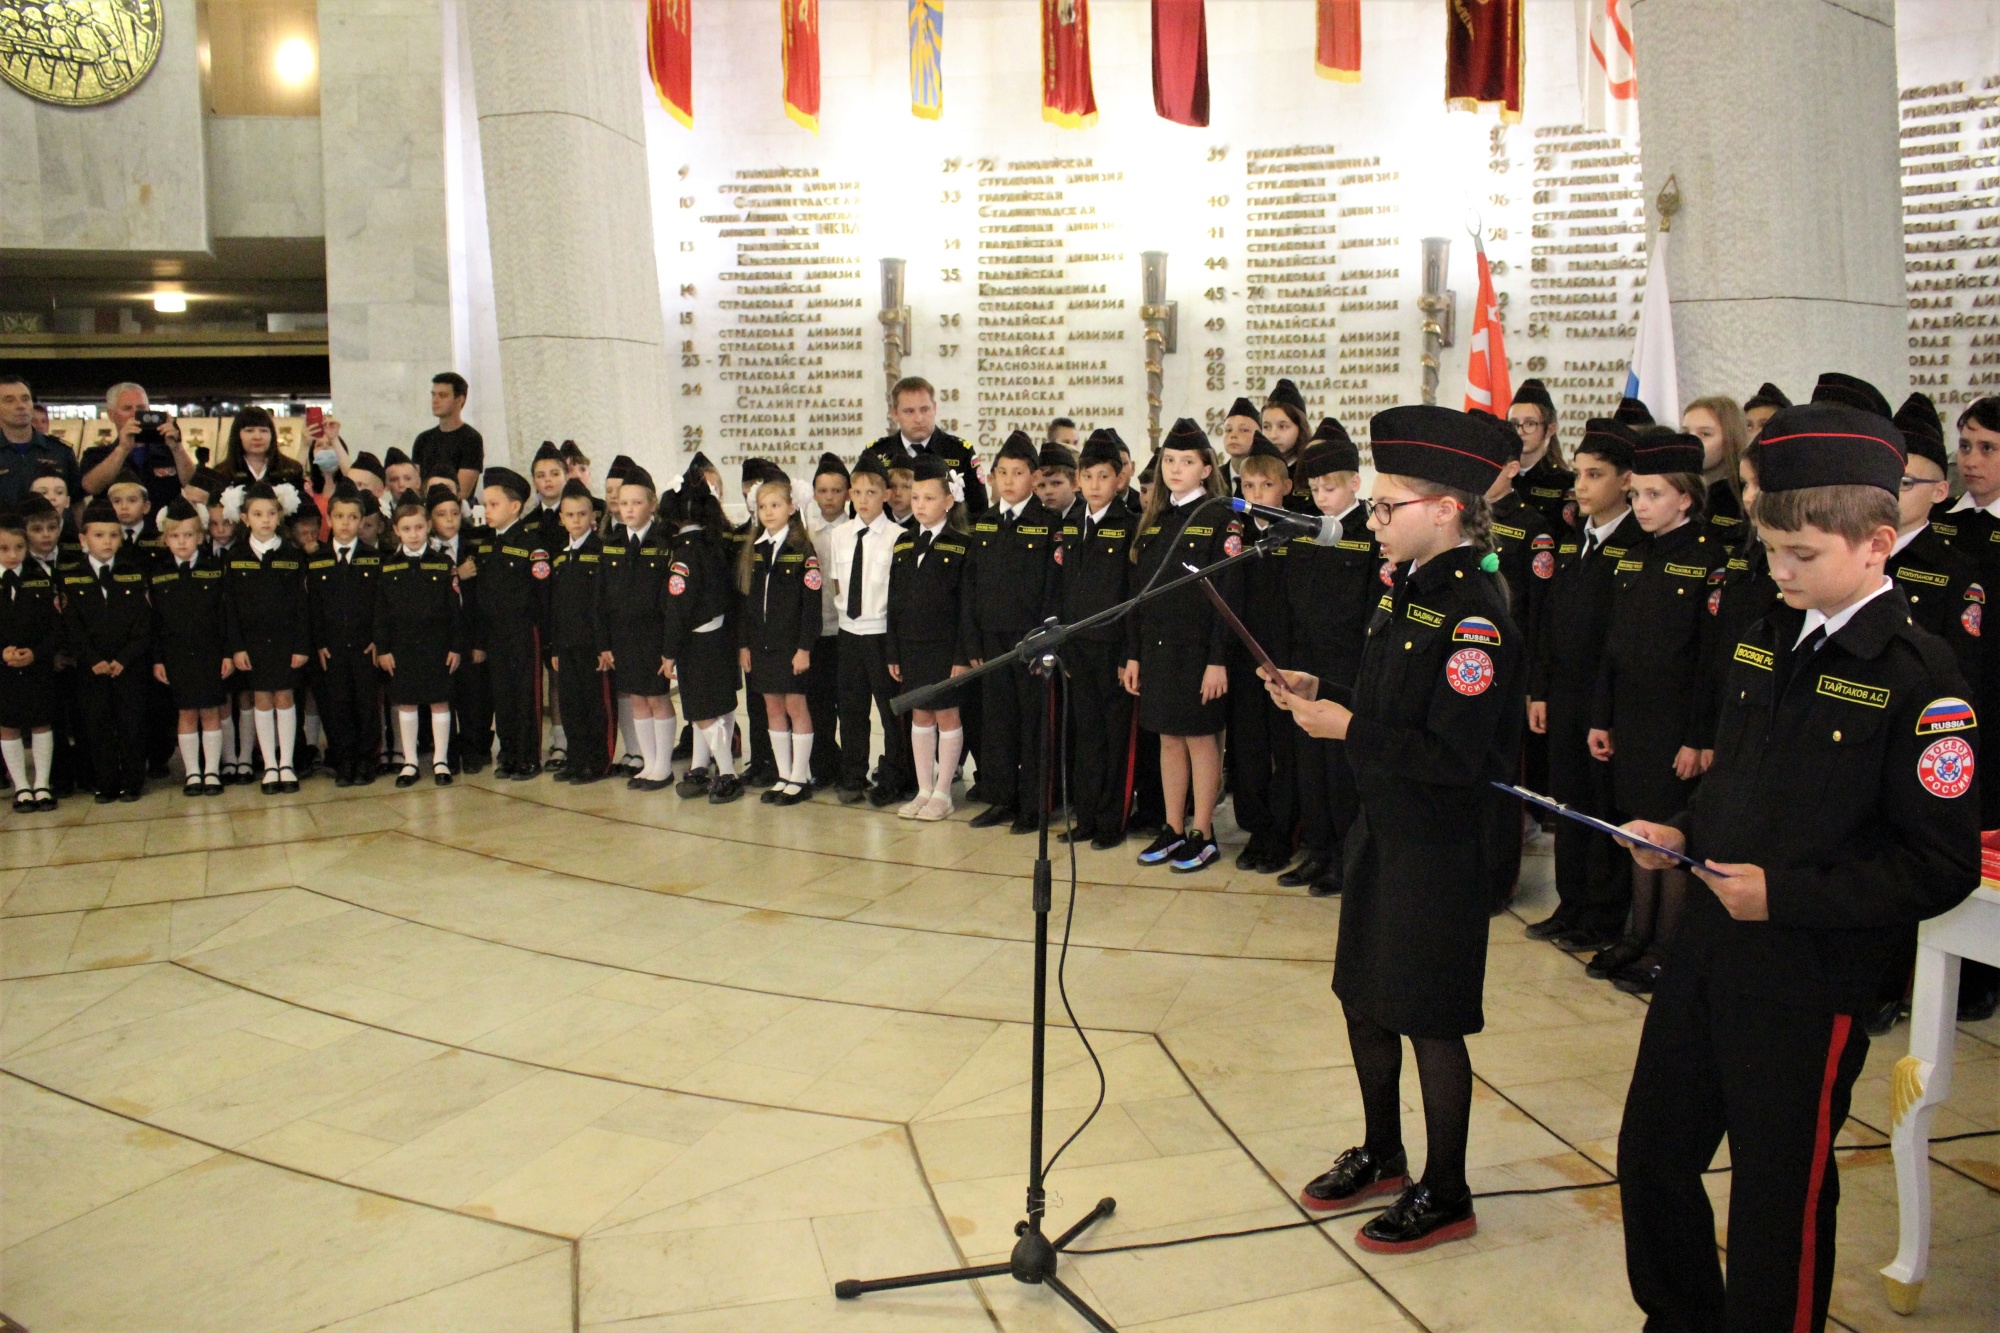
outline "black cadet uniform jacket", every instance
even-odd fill
[[[1737,546],[1751,536],[1751,528],[1746,522],[1738,491],[1725,479],[1719,479],[1709,485],[1705,503],[1706,522],[1711,536],[1720,540],[1725,547]]]
[[[482,526],[472,551],[478,570],[480,616],[489,634],[505,634],[529,631],[546,632],[548,587],[553,568],[544,528],[521,517],[503,533]]]
[[[2000,586],[2000,520],[1980,509],[1955,510],[1951,507],[1966,498],[1962,495],[1940,503],[1931,510],[1931,529],[1953,549],[1971,559],[1983,585]],[[1976,702],[2000,696],[2000,638],[1982,634],[1979,679],[1970,683]],[[2000,827],[2000,784],[1981,784],[1986,828]]]
[[[1889,556],[1884,569],[1907,598],[1913,622],[1944,640],[1953,649],[1961,674],[1972,692],[1968,697],[1977,708],[1985,705],[1980,691],[1984,608],[1986,596],[1973,560],[1948,545],[1927,525],[1900,551]]]
[[[1540,701],[1558,698],[1571,707],[1589,710],[1611,621],[1617,566],[1646,535],[1629,509],[1598,549],[1585,560],[1586,533],[1572,529],[1563,531],[1556,552],[1557,569],[1543,600],[1541,632],[1536,641],[1530,673],[1529,698]]]
[[[610,646],[601,615],[601,592],[604,563],[601,538],[593,531],[573,550],[565,539],[552,560],[549,617],[550,645],[554,650],[587,656],[589,669],[596,670],[596,655]]]
[[[25,669],[0,663],[0,690],[11,691],[32,688],[22,682],[31,672],[44,681],[53,670],[55,654],[62,648],[62,623],[56,598],[55,580],[33,559],[25,557],[15,573],[12,588],[4,586],[5,572],[0,570],[0,646],[31,649],[35,660]]]
[[[225,556],[225,636],[230,653],[251,652],[254,672],[279,664],[289,670],[289,657],[310,653],[310,633],[304,577],[306,558],[299,547],[286,538],[260,556],[246,534],[232,544]]]
[[[602,547],[604,569],[600,594],[603,620],[617,663],[620,690],[639,679],[656,692],[664,692],[667,682],[654,674],[663,655],[664,629],[661,608],[673,555],[673,537],[657,514],[636,542],[623,524],[614,524]]]
[[[1094,527],[1088,524],[1088,508],[1080,503],[1062,527],[1054,558],[1060,566],[1058,612],[1061,622],[1070,624],[1122,602],[1130,595],[1130,548],[1136,517],[1121,497],[1114,497]],[[1123,642],[1124,627],[1114,622],[1083,632],[1079,637],[1088,641],[1110,643]]]
[[[1577,513],[1573,496],[1576,473],[1557,467],[1546,452],[1534,465],[1516,476],[1513,485],[1513,495],[1541,513],[1551,531],[1558,534],[1577,523]]]
[[[183,679],[183,671],[191,678],[208,678],[218,673],[226,642],[223,563],[204,541],[196,552],[191,568],[184,570],[171,554],[156,560],[150,576],[150,594],[154,615],[154,661],[165,666],[170,681]]]
[[[1355,679],[1369,622],[1377,608],[1377,599],[1393,582],[1393,567],[1384,560],[1372,532],[1366,526],[1367,510],[1358,504],[1340,517],[1343,527],[1340,541],[1323,547],[1312,536],[1295,536],[1285,545],[1285,589],[1289,603],[1290,659],[1280,663],[1320,677],[1322,697],[1345,699]]]
[[[1041,623],[1061,594],[1057,580],[1061,567],[1053,556],[1061,534],[1061,520],[1030,495],[1011,524],[997,505],[977,516],[967,537],[968,557],[961,585],[961,659],[986,658],[991,640],[1003,639],[1010,648],[1026,631]]]
[[[1909,925],[1952,908],[1980,879],[1979,806],[1975,783],[1976,719],[1950,650],[1911,622],[1902,593],[1892,587],[1869,602],[1802,663],[1793,658],[1806,613],[1778,605],[1733,645],[1714,761],[1686,813],[1673,822],[1686,834],[1691,857],[1763,867],[1767,883],[1769,921],[1736,921],[1711,892],[1692,892],[1668,962],[1749,996],[1816,1011],[1856,1014],[1874,1006],[1882,974],[1907,945]]]
[[[1200,569],[1241,551],[1244,543],[1242,521],[1223,503],[1204,504],[1204,497],[1161,510],[1154,523],[1139,532],[1132,584],[1135,594],[1157,576],[1156,584],[1168,583],[1191,572],[1185,565]],[[1141,661],[1143,645],[1180,645],[1205,648],[1204,664],[1226,666],[1234,636],[1197,586],[1190,585],[1136,607],[1126,618],[1126,660]],[[1242,604],[1242,565],[1226,569],[1209,580],[1233,608]]]
[[[329,541],[307,563],[307,597],[311,641],[314,652],[322,649],[337,652],[365,649],[374,642],[378,578],[383,560],[377,548],[357,538],[347,564],[340,564],[334,542]]]
[[[377,578],[374,641],[377,652],[396,656],[398,673],[417,670],[413,661],[406,664],[404,657],[442,658],[451,653],[467,654],[469,634],[468,617],[456,583],[456,567],[449,553],[434,546],[415,558],[405,553],[400,545],[382,558]]]
[[[691,637],[697,628],[735,610],[734,555],[730,543],[699,527],[681,531],[675,538],[663,604],[665,657],[677,661],[684,657]],[[735,624],[733,616],[721,629],[709,632],[733,639]]]
[[[60,566],[62,613],[66,651],[79,669],[86,672],[98,662],[117,660],[129,672],[150,662],[151,610],[147,592],[147,575],[141,555],[121,545],[110,565],[109,587],[101,586],[88,557]]]
[[[1480,1031],[1490,901],[1478,811],[1491,780],[1513,780],[1523,731],[1524,650],[1497,578],[1481,572],[1474,548],[1463,546],[1434,557],[1410,573],[1400,570],[1370,617],[1346,743],[1362,811],[1349,837],[1333,988],[1344,1003],[1398,1033],[1439,1038]]]
[[[1767,548],[1753,534],[1729,554],[1724,564],[1711,571],[1706,604],[1709,620],[1705,629],[1704,666],[1708,686],[1698,733],[1698,748],[1713,749],[1714,730],[1729,672],[1730,654],[1735,643],[1780,600],[1779,592],[1769,573]]]
[[[788,532],[775,546],[768,542],[754,545],[749,589],[744,601],[741,642],[755,652],[782,654],[787,660],[800,649],[815,650],[822,627],[822,577],[816,554],[809,540],[795,545]]]
[[[1556,529],[1538,508],[1531,506],[1515,493],[1508,493],[1492,503],[1492,530],[1500,563],[1500,572],[1510,590],[1510,615],[1531,642],[1538,636],[1542,601],[1556,568]]]
[[[973,449],[963,440],[938,427],[925,443],[917,447],[918,454],[930,453],[945,461],[960,477],[964,486],[963,503],[967,514],[981,514],[987,507],[987,491],[978,474]],[[875,457],[885,469],[911,466],[913,459],[899,432],[892,432],[871,444],[862,453],[861,458]]]
[[[463,524],[456,538],[456,552],[451,552],[434,537],[431,542],[437,553],[453,563],[454,572],[458,575],[458,588],[461,605],[462,636],[466,649],[484,651],[487,646],[485,614],[483,604],[485,587],[484,568],[479,559],[480,555],[491,550],[491,531],[481,525]],[[468,561],[474,566],[470,577],[458,572]]]
[[[968,555],[967,537],[947,524],[938,531],[920,562],[919,549],[925,533],[914,525],[894,546],[887,603],[887,627],[886,662],[900,667],[910,660],[904,655],[917,646],[949,649],[954,655],[954,665],[970,665],[956,654],[960,645],[960,589]]]

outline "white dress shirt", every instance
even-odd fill
[[[1830,618],[1818,609],[1808,609],[1799,635],[1794,644],[1795,648],[1817,629],[1824,627],[1826,640],[1832,638],[1866,605],[1894,587],[1893,581],[1884,576],[1880,586]]]
[[[860,635],[885,634],[889,579],[896,544],[906,534],[884,509],[872,523],[865,524],[857,517],[846,520],[831,530],[832,561],[826,565],[833,573],[827,584],[835,591],[832,604],[837,615],[837,630]],[[863,546],[862,616],[850,619],[846,611],[856,538],[865,531]]]

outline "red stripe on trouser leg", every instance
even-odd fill
[[[617,717],[610,673],[599,672],[603,696],[606,721],[606,734],[605,739],[607,768],[616,763],[617,755]]]
[[[1140,730],[1136,707],[1133,712],[1129,733],[1119,827],[1121,836],[1128,831],[1136,776],[1136,757]]]
[[[1815,1300],[1817,1245],[1817,1214],[1834,1131],[1830,1121],[1832,1099],[1842,1057],[1849,1037],[1852,1020],[1848,1014],[1834,1015],[1816,1119],[1812,1161],[1807,1183],[1801,1239],[1799,1274],[1793,1328],[1795,1333],[1811,1333]]]

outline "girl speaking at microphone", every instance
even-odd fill
[[[1522,727],[1523,651],[1492,552],[1486,492],[1519,450],[1506,425],[1487,417],[1425,405],[1381,412],[1370,424],[1378,476],[1368,524],[1396,571],[1370,619],[1350,707],[1320,698],[1318,677],[1291,671],[1266,688],[1309,736],[1344,741],[1361,807],[1346,847],[1345,894],[1332,986],[1343,1007],[1365,1114],[1366,1137],[1301,1191],[1307,1208],[1330,1213],[1380,1194],[1398,1194],[1393,1205],[1363,1226],[1356,1243],[1375,1253],[1405,1253],[1473,1235],[1478,1227],[1464,1173],[1472,1078],[1465,1037],[1481,1030],[1489,909],[1480,821],[1468,814],[1495,794],[1488,784],[1515,773]],[[1398,1088],[1405,1035],[1416,1051],[1429,1145],[1423,1177],[1413,1184],[1401,1135]]]

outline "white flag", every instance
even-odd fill
[[[1661,231],[1653,237],[1635,344],[1623,395],[1643,401],[1657,423],[1677,430],[1680,420],[1680,403],[1667,274],[1667,232]]]
[[[1628,140],[1638,132],[1636,66],[1631,23],[1630,0],[1576,0],[1579,81],[1585,129],[1594,132],[1608,131]]]

